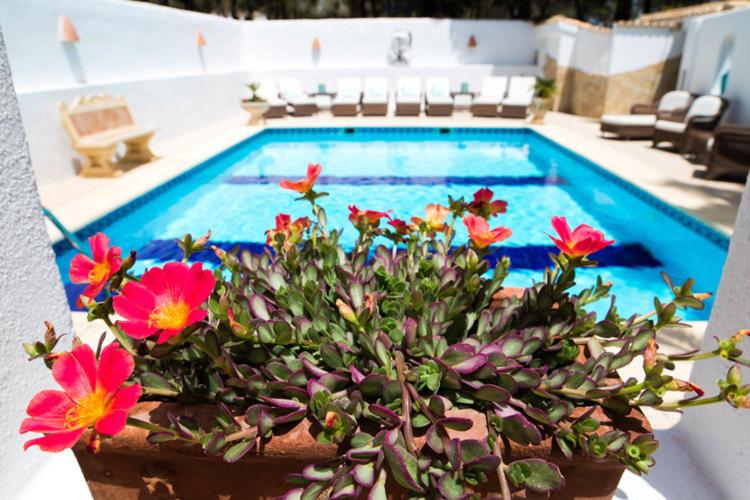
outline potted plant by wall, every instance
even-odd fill
[[[270,107],[267,101],[261,97],[258,93],[260,86],[259,82],[253,82],[247,85],[251,95],[247,98],[241,100],[242,107],[250,114],[249,125],[256,125],[261,124],[265,121],[263,117]]]
[[[532,123],[538,124],[543,123],[544,117],[547,111],[551,108],[552,100],[557,91],[556,82],[554,78],[547,79],[543,78],[538,78],[536,81],[534,91],[534,97],[532,100]]]
[[[80,299],[88,308],[90,318],[105,321],[116,340],[91,347],[75,339],[69,352],[57,352],[58,337],[51,326],[42,340],[24,346],[31,358],[43,360],[62,390],[41,392],[32,399],[20,431],[43,434],[25,444],[54,452],[72,447],[95,498],[255,498],[279,495],[288,498],[472,498],[492,493],[503,498],[611,498],[624,469],[646,474],[658,445],[638,407],[649,406],[671,412],[723,400],[735,407],[750,407],[750,388],[740,377],[743,331],[721,341],[711,352],[670,355],[658,351],[659,331],[680,324],[677,308],[701,308],[708,294],[693,293],[690,280],[677,287],[666,279],[673,296],[654,302],[655,310],[626,318],[619,315],[608,282],[573,292],[577,270],[597,265],[592,256],[612,243],[600,232],[583,224],[572,231],[563,217],[552,218],[554,253],[540,281],[527,289],[503,289],[511,264],[494,245],[510,237],[512,230],[487,223],[507,210],[505,203],[483,188],[470,200],[449,198],[447,206],[429,205],[424,216],[404,220],[351,205],[349,219],[359,235],[352,250],[340,246],[341,229],[329,227],[321,199],[327,194],[313,189],[322,167],[310,165],[305,179],[280,182],[311,206],[312,218],[278,215],[267,235],[268,249],[260,255],[212,248],[208,236],[177,241],[185,257],[134,277],[135,251],[125,258],[101,233],[90,238],[91,256],[79,255],[71,263],[71,279],[89,284]],[[676,363],[720,356],[734,363],[712,393],[669,375]],[[619,379],[615,370],[635,362],[643,364],[643,378]],[[612,300],[603,318],[588,310],[599,300]],[[456,224],[465,224],[470,239],[465,244],[455,241]]]

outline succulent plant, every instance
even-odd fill
[[[213,249],[221,263],[213,272],[215,287],[206,302],[207,316],[165,341],[130,338],[124,324],[111,321],[124,283],[137,282],[129,273],[135,256],[126,259],[108,283],[108,299],[88,302],[90,318],[107,320],[121,345],[135,356],[134,380],[142,386],[144,400],[215,404],[215,425],[205,429],[186,416],[171,415],[169,427],[129,418],[128,424],[149,429],[149,442],[179,441],[231,462],[237,462],[277,429],[308,418],[317,441],[338,445],[340,452],[334,463],[312,464],[290,478],[289,498],[386,497],[386,479],[391,478],[414,497],[464,498],[472,496],[476,487],[497,473],[505,499],[515,487],[547,492],[564,488],[564,480],[556,464],[538,458],[505,462],[503,452],[510,444],[535,445],[550,437],[564,455],[583,454],[594,460],[615,458],[638,475],[648,471],[658,444],[650,433],[633,436],[624,429],[603,430],[595,410],[604,409],[607,414],[626,414],[639,405],[674,410],[725,399],[735,407],[750,406],[737,368],[730,369],[716,396],[704,397],[701,388],[669,375],[676,361],[720,356],[745,365],[740,346],[743,332],[721,342],[714,352],[671,356],[657,352],[657,333],[665,327],[681,326],[677,307],[701,308],[708,295],[693,293],[691,279],[677,287],[664,277],[674,295],[665,301],[655,300],[655,310],[640,316],[620,317],[608,284],[600,280],[592,287],[573,293],[578,268],[597,265],[588,255],[609,244],[598,231],[582,226],[571,232],[563,218],[555,221],[561,253],[550,255],[551,264],[536,285],[510,293],[502,287],[512,265],[506,257],[489,269],[487,238],[507,237],[510,231],[483,230],[466,245],[452,245],[455,221],[463,217],[491,217],[506,211],[504,202],[492,202],[485,189],[475,202],[451,199],[447,210],[432,206],[426,217],[380,225],[390,214],[352,209],[351,221],[360,233],[355,248],[346,251],[340,244],[341,230],[328,228],[326,214],[313,187],[319,166],[307,183],[286,183],[312,205],[313,222],[295,227],[288,217],[277,218],[277,227],[269,233],[269,247],[261,254]],[[475,410],[484,421],[488,432],[484,439],[456,438],[474,422],[455,413],[461,409]],[[188,235],[179,242],[186,261],[209,249],[208,236],[195,241]],[[616,378],[615,372],[640,356],[644,357],[644,380]],[[56,342],[48,333],[47,341],[26,346],[31,357],[48,357]],[[590,304],[611,299],[611,305],[603,318],[589,311]],[[664,401],[669,392],[695,392],[695,398]]]

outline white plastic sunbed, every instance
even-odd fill
[[[479,116],[496,117],[498,114],[498,108],[507,91],[508,81],[508,76],[487,76],[482,79],[482,86],[479,95],[472,101],[471,111],[474,116]]]
[[[420,77],[409,76],[409,77],[398,77],[396,100],[396,116],[417,116],[420,114],[422,101],[422,89]]]
[[[288,104],[292,106],[293,110],[292,114],[296,116],[309,116],[316,112],[318,108],[315,102],[303,89],[300,78],[281,78],[279,81],[279,87],[282,98],[286,100]]]
[[[611,133],[623,138],[629,139],[638,138],[644,139],[651,138],[654,132],[654,127],[658,119],[681,120],[692,102],[693,98],[689,92],[681,90],[666,92],[659,101],[657,106],[649,105],[634,105],[631,109],[631,114],[604,114],[600,120],[600,132],[605,133]]]
[[[383,116],[387,114],[389,97],[388,84],[388,79],[385,77],[366,77],[364,83],[364,92],[362,102],[362,114],[368,116]]]
[[[337,93],[331,104],[331,111],[334,116],[356,116],[359,111],[359,106],[362,96],[362,84],[360,78],[352,77],[339,78],[337,82]]]
[[[536,77],[530,76],[513,76],[510,80],[507,96],[503,99],[501,113],[502,117],[523,118],[528,117],[529,110],[534,94],[534,89],[536,82]]]
[[[450,79],[447,77],[429,77],[425,79],[426,87],[426,91],[425,95],[426,105],[426,114],[432,116],[449,116],[453,113],[454,102],[450,92]]]

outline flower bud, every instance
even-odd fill
[[[340,421],[338,414],[334,411],[328,411],[325,416],[325,425],[327,429],[333,429]]]
[[[350,306],[346,304],[343,300],[337,299],[335,303],[338,309],[340,315],[348,322],[356,324],[357,322],[357,318],[355,313]]]
[[[735,364],[729,368],[726,379],[729,384],[734,385],[739,387],[742,383],[741,370],[739,364]]]

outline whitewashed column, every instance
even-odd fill
[[[22,445],[29,435],[22,437],[17,433],[28,402],[38,390],[55,387],[50,373],[40,361],[29,363],[21,347],[22,342],[41,338],[44,332],[44,320],[53,321],[60,332],[71,332],[70,315],[44,223],[24,131],[12,82],[4,40],[0,31],[0,364],[0,409],[2,421],[0,439],[0,497],[9,499],[30,498],[87,498],[89,495],[71,452],[53,455],[33,449],[24,453]],[[69,334],[61,345],[70,346]]]

